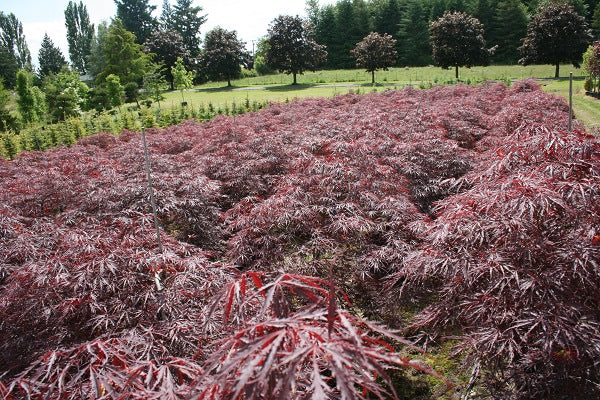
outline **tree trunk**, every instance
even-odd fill
[[[555,66],[555,79],[558,79],[559,77],[559,62],[557,62]]]
[[[297,73],[295,72],[293,72],[293,85],[296,85],[297,83]]]
[[[375,84],[375,72],[373,69],[372,74],[372,84]]]
[[[458,81],[459,75],[459,67],[457,64],[455,67],[455,77]]]
[[[228,78],[227,82],[227,86],[229,87],[233,86],[231,84],[230,78]]]

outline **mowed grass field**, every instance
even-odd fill
[[[330,97],[351,92],[362,93],[392,89],[400,89],[406,86],[426,88],[439,84],[455,84],[454,70],[444,70],[438,67],[428,67],[410,68],[406,67],[376,72],[376,85],[371,85],[371,75],[363,70],[339,70],[308,72],[298,76],[298,85],[291,85],[292,76],[284,74],[274,74],[240,79],[232,81],[232,87],[227,87],[226,82],[211,82],[194,88],[183,93],[176,91],[166,93],[163,104],[176,106],[185,101],[192,105],[211,104],[215,107],[254,101],[261,102],[267,101],[280,102],[306,97]],[[537,79],[545,91],[556,94],[568,99],[569,93],[569,71],[574,73],[573,100],[575,117],[585,124],[588,130],[600,130],[600,100],[585,95],[583,87],[584,72],[569,65],[561,65],[561,79],[554,80],[554,65],[540,65],[524,66],[514,65],[465,68],[459,68],[460,81],[469,84],[475,84],[489,80],[509,82],[530,78]]]

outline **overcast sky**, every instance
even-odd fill
[[[269,24],[275,17],[281,14],[305,16],[305,0],[195,0],[194,5],[203,7],[203,13],[207,15],[207,21],[201,28],[201,36],[216,25],[229,30],[236,30],[239,38],[247,43],[248,49],[252,50],[252,41],[265,35]],[[66,30],[64,22],[64,12],[69,0],[0,0],[0,11],[7,13],[14,13],[23,25],[25,37],[32,55],[32,61],[36,66],[40,46],[44,33],[48,33],[54,44],[61,48],[64,55],[68,60],[68,47],[66,39]],[[102,20],[108,20],[116,14],[116,7],[113,0],[82,0],[86,6],[92,22],[95,26]],[[154,14],[158,18],[161,10],[162,0],[150,0],[150,4],[158,6]],[[333,4],[337,0],[320,0],[320,5]],[[175,0],[171,0],[171,4],[175,4]]]

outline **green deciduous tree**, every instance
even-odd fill
[[[179,33],[171,30],[158,30],[150,35],[144,46],[146,51],[153,54],[153,61],[163,66],[163,72],[172,89],[174,89],[173,82],[173,77],[171,73],[171,69],[175,64],[176,60],[181,57],[184,61],[184,64],[190,65],[191,59],[189,52],[186,49],[181,36]]]
[[[142,50],[142,46],[136,43],[134,34],[126,30],[120,19],[114,19],[100,45],[105,64],[104,68],[98,75],[96,80],[99,84],[103,83],[108,75],[113,74],[119,76],[120,80],[123,84],[130,82],[137,82],[141,80],[147,67],[149,62],[149,57]]]
[[[265,55],[265,60],[270,67],[284,73],[293,75],[293,84],[297,84],[297,74],[301,74],[307,70],[313,71],[326,60],[327,54],[325,47],[315,42],[312,37],[312,30],[306,21],[299,17],[285,16],[278,16],[270,25],[267,36],[268,49]]]
[[[193,85],[194,73],[191,71],[187,71],[184,65],[183,60],[180,56],[176,61],[175,65],[171,69],[171,73],[173,77],[173,81],[175,89],[180,90],[182,95],[182,100],[184,100],[183,91],[192,87]]]
[[[91,52],[92,43],[94,35],[94,25],[90,21],[86,6],[82,2],[76,3],[70,0],[64,12],[65,18],[65,24],[67,31],[67,40],[69,48],[69,55],[72,65],[82,74],[88,73],[89,66],[88,63],[88,58]]]
[[[158,25],[158,21],[151,15],[156,8],[156,6],[149,4],[149,0],[114,0],[117,7],[117,18],[121,20],[124,28],[135,35],[135,42],[142,45],[148,38],[153,31],[157,29]]]
[[[379,69],[387,70],[391,66],[395,65],[397,59],[396,40],[390,35],[373,32],[368,35],[360,42],[356,46],[351,52],[356,59],[356,65],[361,68],[365,68],[367,72],[371,72],[372,76],[372,83],[375,84],[375,71]]]
[[[0,46],[9,50],[12,54],[16,62],[19,69],[26,69],[32,72],[31,54],[27,45],[23,31],[22,23],[12,13],[6,14],[0,11]]]
[[[256,51],[254,57],[254,68],[256,72],[260,75],[264,75],[272,73],[274,71],[266,64],[265,57],[266,53],[268,49],[268,44],[267,40],[263,36],[258,42],[256,46]]]
[[[486,43],[484,37],[484,27],[476,18],[467,14],[460,12],[446,12],[443,16],[435,21],[430,23],[430,35],[433,59],[436,65],[440,66],[445,69],[455,66],[455,75],[458,80],[458,70],[460,66],[470,67],[476,65],[487,65],[492,51],[486,48]]]
[[[191,57],[196,57],[200,52],[200,31],[201,25],[205,23],[207,16],[200,13],[204,10],[199,6],[193,6],[193,0],[176,0],[175,4],[172,8],[172,21],[167,29],[177,31],[182,37],[185,48],[189,53]]]
[[[539,63],[549,63],[555,65],[555,78],[559,78],[559,66],[561,62],[569,62],[578,67],[582,59],[582,55],[591,41],[592,35],[585,18],[578,14],[573,7],[566,4],[550,4],[541,8],[539,13],[533,16],[532,20],[528,23],[527,34],[519,50],[522,57],[519,62],[524,65]]]
[[[168,85],[158,65],[152,65],[152,68],[145,73],[143,79],[143,86],[150,98],[157,102],[160,109],[160,102],[163,98],[162,92],[167,89]]]
[[[58,73],[63,67],[67,65],[67,62],[60,49],[56,47],[48,35],[45,34],[41,44],[41,46],[38,57],[38,61],[39,65],[38,70],[38,74],[41,80],[48,75]]]
[[[204,44],[204,51],[200,59],[200,64],[201,68],[208,76],[212,80],[227,80],[229,86],[231,86],[231,79],[237,78],[241,73],[241,64],[249,56],[245,48],[245,43],[239,40],[235,31],[230,31],[217,27],[206,33]]]

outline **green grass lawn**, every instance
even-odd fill
[[[192,90],[184,92],[183,100],[195,106],[210,103],[215,107],[254,101],[259,102],[269,101],[278,102],[306,97],[330,97],[351,92],[365,93],[405,87],[409,85],[417,87],[428,87],[438,84],[455,84],[454,70],[446,70],[436,67],[420,67],[418,68],[392,68],[387,71],[376,71],[376,86],[370,85],[371,75],[363,70],[339,70],[308,72],[298,76],[299,85],[291,85],[291,75],[277,74],[239,79],[232,81],[232,87],[227,87],[224,82],[212,82],[198,86]],[[561,96],[568,99],[568,75],[570,71],[574,72],[574,94],[573,98],[575,117],[584,123],[588,130],[600,130],[600,100],[586,96],[583,87],[583,72],[568,65],[561,65],[561,79],[553,80],[554,66],[548,65],[537,65],[527,66],[513,65],[464,68],[459,69],[460,81],[467,83],[477,83],[489,80],[509,82],[529,78],[537,78],[544,90]],[[162,102],[163,106],[177,106],[182,102],[182,94],[178,91],[165,93],[166,99]]]
[[[580,78],[573,80],[573,106],[575,118],[583,122],[587,130],[596,133],[600,133],[600,100],[586,95],[583,86],[584,80]],[[568,100],[569,96],[569,80],[565,78],[557,80],[545,80],[540,82],[544,91],[562,96]]]

